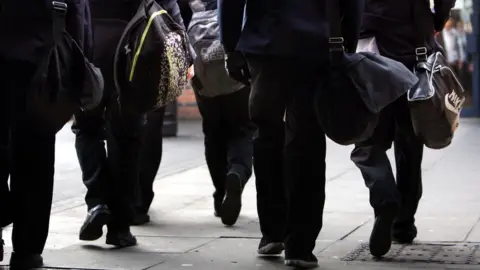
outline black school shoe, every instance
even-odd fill
[[[378,214],[375,220],[374,226],[370,238],[369,245],[370,249],[370,253],[374,256],[379,258],[387,254],[391,247],[392,241],[392,234],[393,224],[395,219],[398,212],[398,207],[394,204],[386,204],[376,209]]]
[[[412,244],[414,240],[417,236],[417,229],[415,225],[403,226],[397,226],[397,224],[394,224],[393,235],[392,235],[394,243],[395,242],[401,244]]]
[[[242,203],[242,197],[244,182],[242,178],[239,173],[233,172],[228,172],[226,179],[226,195],[222,205],[221,211],[221,215],[222,223],[227,226],[233,226],[237,221],[241,211]]]
[[[13,252],[11,256],[10,263],[10,270],[31,270],[43,267],[43,259],[41,255],[39,254],[20,254]]]
[[[286,257],[285,260],[285,265],[287,266],[294,267],[298,269],[309,269],[318,267],[318,259],[312,254],[310,254],[305,256],[296,258],[290,258]]]
[[[111,213],[106,205],[98,205],[90,210],[87,215],[86,219],[82,225],[79,235],[79,239],[83,241],[94,241],[102,237],[103,233],[103,227],[109,222]]]
[[[271,241],[264,237],[262,237],[257,252],[260,255],[267,256],[271,256],[280,255],[285,249],[284,243]]]
[[[131,233],[129,229],[117,230],[113,230],[109,229],[109,230],[106,237],[106,244],[115,246],[117,248],[124,248],[133,246],[137,245],[137,240],[135,236]]]

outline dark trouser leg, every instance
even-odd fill
[[[8,102],[9,100],[8,90],[6,89],[0,88],[0,214],[0,229],[8,225],[12,222],[11,211],[10,207],[12,204],[8,182],[9,176],[9,139],[10,135],[9,110]],[[3,87],[3,82],[0,81],[0,87]]]
[[[284,65],[278,67],[276,71],[279,77],[288,79],[284,84],[289,90],[286,118],[285,167],[286,186],[289,206],[288,213],[286,249],[286,258],[298,259],[309,258],[313,251],[318,236],[323,224],[323,214],[325,198],[326,166],[325,162],[326,152],[326,137],[315,116],[313,100],[314,94],[318,89],[321,79],[317,75],[325,72],[321,69],[302,69],[297,67],[311,67],[320,64],[306,61],[304,62],[298,61],[294,64],[288,61],[283,61]]]
[[[11,203],[13,218],[13,231],[12,235],[13,247],[17,257],[25,255],[42,253],[48,234],[53,191],[55,147],[55,134],[47,133],[33,122],[31,117],[25,111],[25,93],[28,91],[35,67],[27,63],[12,62],[4,68],[7,83],[1,91],[8,91],[12,95],[10,115],[11,122],[11,158],[12,162],[11,173]]]
[[[395,131],[394,120],[393,116],[395,108],[394,104],[391,104],[382,111],[380,116],[379,123],[372,137],[364,142],[357,144],[351,154],[351,159],[360,170],[363,176],[366,185],[370,191],[370,203],[373,208],[376,209],[390,203],[399,204],[399,197],[394,176],[392,170],[391,165],[386,152],[391,146],[393,135]]]
[[[148,113],[146,119],[146,124],[142,132],[143,136],[140,157],[139,188],[139,192],[137,200],[137,212],[147,214],[154,197],[153,184],[161,163],[163,147],[163,124],[165,111],[165,107],[164,107],[155,111]]]
[[[249,116],[248,105],[250,93],[250,88],[248,87],[226,96],[222,96],[223,101],[222,108],[222,114],[224,114],[226,119],[225,123],[228,128],[227,135],[227,144],[228,148],[227,153],[229,172],[234,172],[239,174],[244,182],[244,186],[252,174],[253,158],[253,135],[255,131],[255,127],[251,121]]]
[[[400,198],[390,164],[386,152],[391,146],[395,129],[395,102],[386,107],[380,114],[379,122],[371,138],[364,142],[357,144],[351,155],[351,158],[360,170],[364,178],[366,185],[370,190],[370,202],[374,210],[376,218],[370,238],[369,245],[371,254],[377,257],[383,256],[390,250],[392,241],[392,231],[393,223],[398,212],[400,202]]]
[[[109,170],[111,174],[108,185],[109,191],[109,198],[108,205],[112,213],[112,221],[109,225],[109,229],[124,229],[128,228],[133,219],[136,202],[136,189],[138,188],[139,166],[139,161],[141,142],[141,135],[144,119],[142,115],[135,115],[120,111],[116,99],[112,99],[109,108],[107,109],[108,129],[107,145],[108,149],[108,158]]]
[[[257,207],[260,223],[260,227],[263,237],[273,242],[283,242],[285,237],[287,208],[286,194],[284,183],[284,164],[283,159],[285,136],[285,125],[283,121],[286,105],[287,93],[280,76],[272,68],[263,58],[255,56],[249,56],[248,60],[252,76],[251,84],[252,84],[249,109],[251,118],[257,128],[254,138],[254,168],[256,180],[257,198]]]
[[[12,222],[11,217],[11,211],[10,207],[12,203],[10,196],[10,192],[8,184],[9,174],[9,153],[7,144],[8,140],[4,142],[0,142],[0,214],[1,212],[0,221],[0,229],[8,225]],[[6,128],[8,132],[8,126],[4,127],[5,126],[0,126],[0,130]]]
[[[211,98],[202,96],[197,94],[196,97],[199,110],[202,116],[202,127],[205,138],[204,138],[206,162],[210,173],[215,190],[215,198],[221,201],[225,195],[225,180],[228,169],[227,156],[227,149],[226,128],[221,109],[221,97],[217,97]]]
[[[396,102],[395,112],[396,130],[394,145],[397,170],[397,188],[400,194],[401,204],[400,211],[394,226],[394,236],[397,233],[413,233],[412,237],[416,237],[416,232],[412,232],[415,221],[414,217],[418,207],[419,201],[422,195],[422,176],[421,167],[423,155],[423,143],[415,134],[412,126],[410,113],[407,99],[404,97]]]
[[[107,165],[107,157],[104,140],[106,139],[106,127],[104,115],[105,108],[103,104],[94,110],[89,112],[84,112],[76,114],[72,129],[76,136],[75,145],[80,166],[82,173],[82,178],[87,190],[85,200],[89,211],[98,205],[107,203],[108,185],[107,179],[109,176]]]

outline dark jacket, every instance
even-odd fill
[[[185,28],[188,28],[188,26],[191,20],[193,13],[189,4],[190,0],[178,0],[178,5],[180,9],[180,11],[184,24]]]
[[[425,0],[366,0],[366,2],[361,31],[361,37],[368,37],[375,36],[380,53],[385,56],[396,60],[406,64],[409,66],[415,64],[415,58],[416,38],[423,40],[428,50],[431,51],[436,47],[434,36],[434,31],[441,31],[445,22],[449,17],[451,8],[455,5],[455,0],[435,0],[435,14],[431,11],[429,1]],[[420,16],[414,16],[414,4],[417,5]]]
[[[51,0],[0,0],[0,56],[5,57],[33,62],[36,62],[52,39],[52,15]],[[84,52],[87,57],[91,56],[93,43],[88,0],[65,0],[68,6],[68,10],[66,20],[66,27],[71,36],[75,39]]]
[[[307,58],[322,58],[328,56],[328,47],[329,25],[327,19],[327,0],[220,0],[220,25],[222,41],[227,52],[237,49],[246,53],[302,57]],[[356,47],[364,0],[339,0],[344,17],[342,26],[347,49],[351,51]],[[242,26],[245,4],[246,6],[246,21],[242,32]]]
[[[143,0],[90,0],[92,7],[92,18],[96,20],[102,20],[107,19],[120,20],[128,22],[135,15],[140,4]],[[183,22],[177,2],[177,0],[156,0],[156,2],[162,6],[168,13],[174,21],[183,26]]]

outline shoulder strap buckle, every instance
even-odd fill
[[[66,13],[68,8],[68,6],[65,2],[59,1],[52,1],[52,8],[55,12],[56,11],[63,13]]]
[[[330,51],[344,51],[344,38],[342,37],[330,37],[329,39],[329,43]]]
[[[421,62],[422,61],[427,61],[428,57],[427,52],[428,54],[427,48],[425,47],[419,47],[415,49],[416,60]]]

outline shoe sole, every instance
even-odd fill
[[[380,258],[387,254],[391,247],[392,241],[392,230],[394,219],[394,215],[389,216],[385,216],[384,220],[380,220],[380,222],[376,222],[372,231],[371,237],[369,242],[370,252],[374,257]]]
[[[40,257],[32,258],[17,257],[12,254],[12,256],[10,259],[10,268],[8,268],[12,270],[15,269],[23,270],[28,269],[43,269],[44,263],[43,264],[43,259],[40,255]]]
[[[272,256],[275,255],[280,255],[284,250],[285,249],[284,244],[280,243],[270,243],[261,248],[258,249],[257,253],[260,255]]]
[[[243,186],[240,178],[237,175],[234,174],[227,176],[226,183],[226,195],[225,199],[222,204],[221,217],[222,223],[227,226],[233,226],[236,222],[240,214],[242,204],[241,203],[241,199]]]
[[[107,238],[106,243],[107,245],[111,245],[116,247],[117,248],[125,248],[135,246],[137,245],[137,239],[135,238],[134,237],[132,241],[123,240],[119,241],[113,241]]]
[[[85,222],[85,225],[83,225],[80,232],[79,239],[83,241],[93,241],[97,240],[102,237],[103,233],[103,228],[110,220],[110,214],[107,212],[100,212],[95,215],[92,216],[91,219]]]
[[[285,260],[285,265],[287,266],[306,269],[312,268],[315,268],[319,266],[318,262],[310,262],[302,260]]]

